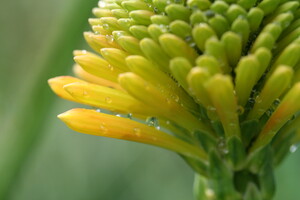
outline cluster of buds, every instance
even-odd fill
[[[294,151],[300,139],[300,119],[298,115],[300,108],[300,9],[299,1],[277,0],[101,0],[93,12],[96,18],[88,19],[93,31],[84,33],[85,40],[96,53],[84,51],[74,51],[74,73],[78,78],[63,76],[50,79],[49,84],[55,93],[65,99],[91,106],[91,109],[75,108],[57,116],[72,129],[82,133],[122,139],[154,145],[176,152],[189,164],[196,173],[195,192],[197,199],[218,200],[268,200],[272,198],[275,190],[273,168],[279,164],[288,153],[290,149]]]

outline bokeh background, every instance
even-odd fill
[[[135,143],[80,134],[72,131],[67,128],[57,119],[56,115],[78,105],[57,98],[48,88],[47,79],[52,77],[71,73],[72,57],[72,50],[86,48],[81,32],[89,29],[87,21],[93,7],[97,5],[97,0],[15,0],[13,1],[1,1],[0,12],[0,131],[0,200],[149,200],[193,200],[192,192],[193,172],[178,156],[173,153],[157,148]],[[299,185],[300,175],[300,152],[296,151],[286,159],[285,163],[276,170],[278,188],[275,200],[298,200],[300,195]]]

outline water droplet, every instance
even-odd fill
[[[205,13],[205,14],[207,18],[211,18],[215,16],[215,13],[211,10],[207,10]]]
[[[292,145],[290,148],[290,152],[292,153],[296,152],[297,148],[298,150],[298,145]]]
[[[255,102],[259,104],[263,101],[262,100],[260,96],[258,96],[255,98]]]
[[[171,102],[171,98],[166,98],[166,102],[169,104],[171,104],[172,100]]]
[[[114,39],[112,35],[107,35],[105,36],[107,41],[110,43],[111,43],[115,40]]]
[[[133,131],[136,136],[140,136],[141,134],[141,129],[139,128],[134,128]]]
[[[102,122],[100,125],[100,129],[104,135],[105,134],[109,131],[108,130],[106,126],[105,123]]]
[[[121,114],[117,114],[114,116],[121,117]]]
[[[218,149],[219,149],[221,153],[226,154],[230,153],[229,152],[227,148],[226,147],[226,143],[225,138],[221,137],[220,139],[219,137],[218,144]]]
[[[190,42],[192,41],[192,36],[189,35],[185,37],[185,41],[189,43]]]
[[[106,7],[106,2],[104,1],[99,1],[98,5],[101,9],[102,8]]]
[[[267,116],[270,117],[272,115],[273,111],[274,110],[268,109],[266,112]]]
[[[108,30],[109,29],[109,25],[107,24],[102,24],[103,29]]]
[[[206,198],[213,199],[215,196],[214,191],[213,190],[208,188],[208,189],[205,190],[205,195],[208,197]]]
[[[127,114],[127,117],[130,119],[132,119],[132,113],[128,113],[130,114]]]
[[[157,129],[155,130],[160,130],[161,127],[159,126],[154,127]]]
[[[159,12],[158,8],[156,7],[153,8],[153,9],[156,14],[160,13]]]
[[[96,109],[95,111],[101,113],[101,110],[100,109]]]
[[[175,102],[179,102],[179,96],[177,94],[173,94],[172,97],[172,98]]]
[[[88,97],[88,92],[84,90],[82,95],[86,97],[87,95]]]
[[[238,115],[242,115],[244,113],[244,109],[242,105],[241,107],[240,105],[237,107],[237,111]]]
[[[159,125],[158,121],[156,117],[148,117],[146,120],[147,125],[150,126],[154,127],[158,127]]]
[[[109,104],[112,103],[112,99],[110,97],[106,97],[105,100],[105,102]]]
[[[114,70],[114,67],[113,66],[109,64],[107,67],[112,71]]]
[[[212,106],[208,106],[207,109],[208,110],[213,112],[216,111],[216,108]]]

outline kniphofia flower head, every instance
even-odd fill
[[[79,132],[95,135],[122,139],[154,145],[174,151],[181,155],[197,174],[196,190],[197,199],[271,199],[274,193],[273,167],[279,164],[288,152],[289,148],[299,142],[300,78],[300,10],[298,1],[276,0],[221,0],[217,1],[201,0],[104,0],[92,11],[96,17],[88,20],[93,31],[84,33],[84,37],[94,52],[74,51],[74,73],[78,78],[63,76],[50,79],[49,83],[53,91],[63,98],[90,106],[90,109],[75,108],[57,116],[72,129]],[[197,183],[201,183],[201,189],[198,188]]]

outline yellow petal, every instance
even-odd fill
[[[296,83],[289,91],[285,96],[284,98],[272,115],[269,119],[250,150],[253,152],[254,151],[264,146],[270,142],[276,134],[281,127],[294,115],[300,110],[300,83]]]
[[[131,95],[135,98],[149,106],[150,106],[158,113],[162,116],[168,118],[173,121],[192,132],[198,129],[207,132],[211,132],[209,128],[202,122],[196,118],[196,117],[186,110],[173,99],[169,97],[164,96],[157,88],[137,75],[131,72],[127,72],[119,76],[119,82],[122,87]]]
[[[64,86],[64,89],[73,97],[82,103],[85,104],[117,112],[126,113],[133,113],[143,114],[149,110],[145,106],[139,102],[126,93],[118,90],[98,85],[87,83],[72,83]]]
[[[74,59],[83,69],[89,73],[99,77],[102,78],[104,78],[113,82],[117,82],[117,78],[120,73],[125,72],[111,65],[107,61],[100,57],[94,54],[89,53],[89,54],[82,55],[78,55],[74,57]]]
[[[78,102],[77,100],[73,98],[70,94],[63,89],[64,85],[71,84],[69,83],[79,82],[83,83],[84,81],[81,80],[70,76],[61,76],[53,78],[52,78],[48,80],[48,84],[49,84],[53,92],[55,93],[62,98],[73,101]]]
[[[236,99],[234,93],[233,84],[229,76],[220,75],[216,75],[210,79],[205,85],[206,88],[210,98],[212,102],[221,121],[224,128],[225,134],[228,138],[232,136],[236,136],[240,139],[240,132],[239,121],[237,111],[237,104]]]
[[[96,84],[113,88],[120,90],[123,90],[119,84],[114,82],[112,82],[103,78],[98,77],[91,74],[82,69],[83,68],[78,65],[79,64],[75,64],[73,67],[73,71],[75,75],[81,79],[86,81],[92,83]]]
[[[83,109],[78,108],[70,110],[57,116],[64,122],[72,129],[79,132],[94,135],[114,138],[127,140],[149,144],[165,148],[170,150],[175,151],[186,156],[192,157],[201,160],[206,160],[206,154],[199,148],[191,145],[185,142],[147,125],[139,123],[135,121],[128,119],[106,114],[97,112],[93,110]]]

